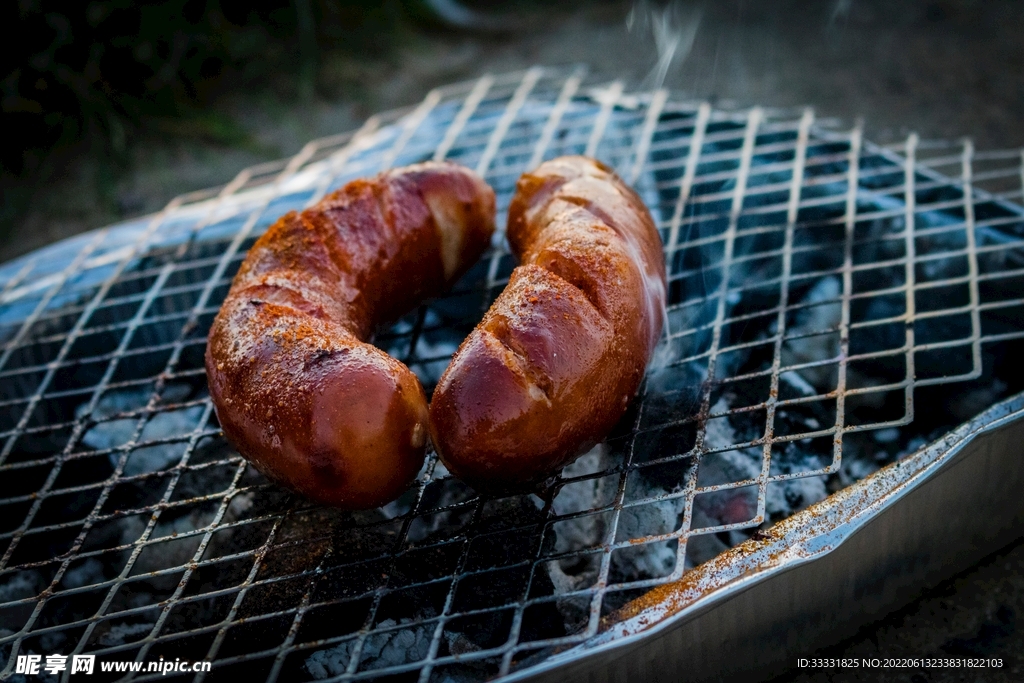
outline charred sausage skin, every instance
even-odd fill
[[[639,386],[661,332],[666,293],[664,260],[660,238],[650,214],[636,193],[600,162],[584,157],[563,157],[547,162],[520,178],[509,211],[507,240],[521,264],[513,272],[507,286],[457,352],[436,388],[430,408],[432,438],[441,458],[451,472],[482,491],[523,488],[542,482],[605,437],[623,414]]]
[[[403,364],[367,342],[376,327],[414,307],[425,298],[442,293],[475,262],[489,243],[494,227],[495,200],[493,191],[475,173],[453,164],[426,163],[386,172],[372,179],[353,181],[309,209],[281,217],[250,249],[210,330],[205,361],[211,396],[224,434],[260,473],[320,503],[352,509],[376,507],[400,496],[422,465],[429,428],[426,396],[416,376]]]

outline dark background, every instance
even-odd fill
[[[979,149],[1024,146],[1024,4],[1018,0],[792,0],[653,3],[604,0],[553,3],[540,0],[480,0],[464,3],[477,13],[467,22],[444,16],[433,0],[280,0],[262,3],[240,0],[171,0],[167,2],[15,0],[0,9],[4,46],[0,78],[4,141],[0,154],[0,262],[71,234],[156,210],[176,194],[225,182],[245,166],[295,153],[306,140],[355,128],[372,112],[416,102],[432,87],[448,82],[540,64],[588,63],[593,73],[626,79],[638,89],[656,86],[653,26],[659,22],[684,37],[665,75],[665,85],[684,95],[747,105],[813,105],[820,116],[864,117],[868,138],[889,143],[915,131],[926,137],[973,137]],[[1024,546],[1019,545],[990,558],[830,652],[830,656],[1003,656],[1009,666],[1000,671],[793,672],[786,681],[1020,681],[1024,658]]]
[[[867,134],[883,143],[917,130],[924,138],[973,136],[979,149],[1024,145],[1024,4],[1016,0],[773,0],[766,2],[679,0],[669,5],[641,1],[544,2],[540,0],[466,0],[478,16],[470,28],[453,25],[431,8],[454,0],[274,0],[257,4],[243,0],[92,1],[15,0],[2,4],[0,23],[5,47],[0,68],[0,103],[4,132],[0,163],[0,262],[71,234],[158,209],[175,194],[225,182],[245,166],[294,153],[309,139],[354,128],[372,112],[416,102],[433,86],[487,72],[503,72],[536,64],[588,63],[594,72],[649,88],[656,55],[650,20],[664,19],[670,27],[695,36],[689,51],[681,46],[667,71],[665,84],[687,95],[742,104],[814,105],[821,116],[865,117]]]

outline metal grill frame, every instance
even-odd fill
[[[0,513],[23,521],[0,534],[0,579],[34,568],[50,582],[33,596],[0,604],[0,614],[30,611],[22,627],[0,639],[12,648],[0,677],[9,675],[23,641],[59,631],[77,632],[71,654],[89,652],[108,658],[152,659],[155,647],[186,637],[214,634],[205,656],[219,668],[259,661],[274,682],[289,660],[351,640],[351,660],[333,680],[360,680],[405,673],[425,682],[444,667],[480,661],[499,677],[511,673],[531,654],[585,643],[599,632],[604,598],[617,592],[639,593],[683,576],[688,538],[755,528],[765,523],[768,487],[796,478],[829,476],[840,470],[845,435],[912,423],[915,388],[978,378],[982,373],[982,345],[1024,337],[1024,330],[986,334],[984,313],[1024,306],[1024,298],[985,300],[984,283],[1024,275],[1024,269],[992,266],[1024,255],[1024,240],[1004,232],[1020,226],[1024,166],[1020,151],[977,153],[968,139],[958,146],[920,141],[915,135],[887,149],[864,141],[860,124],[847,131],[835,120],[816,121],[812,110],[722,110],[673,98],[666,90],[629,95],[621,82],[586,86],[585,72],[538,68],[436,89],[414,108],[373,116],[355,133],[313,141],[292,158],[247,169],[222,188],[183,195],[146,221],[95,231],[0,268],[0,478],[46,471],[34,490],[0,499]],[[432,582],[446,588],[440,614],[417,624],[432,629],[428,650],[421,660],[379,669],[361,669],[361,651],[373,635],[407,629],[408,623],[382,627],[375,613],[391,590],[387,577],[371,591],[364,625],[353,634],[299,642],[304,616],[316,607],[316,586],[345,548],[324,551],[313,565],[284,576],[260,576],[266,555],[315,542],[316,538],[277,538],[289,521],[313,509],[300,501],[283,513],[256,518],[235,517],[229,507],[239,495],[269,491],[237,456],[192,464],[199,444],[221,438],[208,396],[184,402],[164,401],[167,386],[201,381],[206,330],[248,245],[288,207],[312,203],[350,178],[424,158],[451,159],[470,165],[496,186],[502,216],[516,178],[526,168],[565,151],[582,152],[609,162],[647,197],[676,196],[652,208],[663,236],[671,283],[718,277],[706,294],[670,304],[662,346],[690,350],[669,355],[659,372],[687,365],[704,369],[696,403],[669,420],[647,423],[650,388],[645,383],[614,467],[563,478],[539,503],[542,529],[531,559],[517,567],[528,575],[517,602],[464,612],[453,609],[460,585],[510,567],[474,569],[466,565],[475,536],[455,536],[443,543],[463,545],[452,573]],[[596,582],[586,589],[556,597],[587,600],[590,618],[577,634],[519,642],[526,610],[557,598],[530,596],[532,578],[546,563],[590,553],[601,556]],[[115,596],[135,579],[133,569],[143,552],[167,539],[196,541],[189,560],[147,575],[181,578],[163,601],[108,614]],[[400,529],[384,563],[393,570],[413,523],[427,514],[468,514],[467,531],[486,516],[491,499],[471,498],[441,508],[421,510],[424,491],[438,480],[432,455],[411,496],[378,525],[397,523]],[[440,654],[446,625],[460,618],[499,611],[511,615],[506,639],[497,646],[460,654]],[[416,351],[436,324],[421,307],[377,342],[428,376],[448,360]],[[613,582],[613,555],[643,545],[677,543],[677,561],[671,574],[622,583]],[[692,510],[697,496],[755,487],[757,506],[751,518],[695,529]],[[624,509],[682,499],[681,525],[669,532],[622,539],[617,529]],[[554,555],[543,544],[556,524],[596,514],[608,518],[600,546]],[[761,472],[753,478],[699,486],[700,462],[721,452],[760,449]],[[479,295],[481,314],[507,281],[511,259],[500,234],[483,261],[481,283],[458,286],[448,297]],[[772,473],[773,446],[823,437],[832,441],[832,459],[818,469]],[[627,492],[639,469],[675,461],[692,463],[676,491],[630,500]],[[219,656],[233,628],[291,618],[280,642],[261,651]],[[222,620],[183,632],[163,633],[168,617],[179,605],[213,597],[231,598]],[[863,424],[845,422],[847,398],[889,392],[903,394],[903,414]],[[212,594],[188,595],[189,580],[198,572],[226,561],[251,559],[253,565],[239,583]],[[121,645],[98,647],[92,636],[101,623],[160,610],[147,636]],[[306,584],[293,607],[240,617],[247,594],[284,580]],[[902,221],[903,228],[873,239],[902,247],[901,258],[858,262],[858,227],[876,220]],[[636,442],[659,429],[693,427],[693,444],[656,461],[637,461]],[[61,585],[71,566],[117,551],[129,554],[118,576],[76,588]],[[763,435],[737,443],[705,443],[709,421],[763,412]],[[786,372],[835,367],[835,389],[793,399],[780,396],[780,377]],[[558,511],[558,495],[566,486],[615,477],[614,497],[586,510]],[[833,401],[835,424],[795,433],[775,434],[778,412]],[[103,594],[92,617],[35,628],[49,603],[92,592]],[[83,551],[95,528],[130,515],[146,520],[141,535],[129,544]],[[266,523],[267,537],[258,547],[229,557],[207,557],[216,534]],[[110,511],[103,508],[117,485],[160,480],[162,497],[138,509]],[[715,413],[713,397],[731,384],[768,379],[769,393],[761,403]],[[873,386],[848,386],[850,364],[901,358],[903,379]],[[127,475],[129,460],[141,448],[180,443],[182,458],[170,469]],[[226,488],[197,498],[175,499],[181,478],[218,467],[234,470]],[[838,337],[838,356],[785,363],[785,344],[809,335]],[[129,440],[111,449],[87,449],[82,440],[98,421],[136,420]],[[838,326],[787,336],[792,314],[821,305],[839,305]],[[942,349],[961,349],[968,366],[949,376],[919,376],[917,357]],[[883,324],[904,328],[903,343],[867,353],[851,348],[851,335]],[[170,437],[143,438],[154,415],[200,408],[191,431]],[[771,365],[755,372],[722,376],[718,366],[728,354],[771,346]],[[20,561],[17,553],[39,533],[68,533],[67,549],[57,557]],[[856,301],[882,296],[903,297],[904,313],[886,319],[856,319]],[[946,340],[920,340],[914,331],[924,320],[969,318],[968,331]],[[105,480],[77,485],[61,473],[91,458],[109,458],[115,469]],[[792,295],[803,284],[831,276],[842,280],[839,300],[807,303]],[[731,302],[763,287],[778,287],[777,306],[733,316]],[[202,525],[171,537],[162,535],[161,517],[209,506]],[[144,404],[97,418],[104,395],[140,389],[148,391]],[[75,498],[93,503],[84,518],[38,525],[51,506]],[[794,258],[831,247],[843,256],[835,268],[795,273]],[[955,287],[967,288],[966,303],[918,311],[921,297]],[[735,343],[725,329],[771,318],[774,336]],[[17,457],[19,444],[44,437],[64,440],[61,452],[32,459]],[[777,259],[780,273],[773,279],[732,281],[747,263]],[[967,272],[951,277],[921,277],[929,262],[964,258]],[[901,285],[861,289],[867,273],[885,268],[903,272]],[[949,225],[920,226],[922,213],[960,211],[964,218]],[[99,378],[73,390],[62,386],[65,375],[89,366]],[[834,243],[808,243],[800,235],[834,227],[842,233]],[[748,252],[743,241],[781,234],[781,246]],[[844,210],[828,219],[806,220],[817,208],[840,204]],[[673,266],[693,249],[702,255],[698,269]],[[152,372],[121,372],[142,357],[152,357]],[[83,348],[114,338],[110,352],[82,356]],[[73,401],[83,406],[59,422],[47,417]],[[151,329],[177,329],[174,337],[151,344]],[[1000,207],[1001,215],[975,218],[980,205]],[[870,201],[884,195],[898,198],[891,210]],[[759,194],[779,199],[751,203]]]

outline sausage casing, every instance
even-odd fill
[[[606,166],[587,157],[564,157],[547,162],[521,177],[509,210],[508,241],[521,264],[513,272],[507,286],[457,352],[436,388],[430,407],[432,438],[442,460],[451,472],[481,490],[525,487],[544,480],[604,438],[623,414],[638,388],[661,332],[666,294],[664,261],[659,234],[642,200]]]
[[[427,297],[438,295],[462,275],[487,247],[494,229],[495,195],[479,176],[454,164],[426,163],[386,172],[372,179],[353,181],[309,209],[281,217],[250,249],[210,330],[205,365],[214,406],[224,434],[256,468],[270,478],[321,503],[348,508],[369,508],[389,502],[405,489],[421,467],[429,430],[426,398],[418,379],[405,365],[366,342],[380,323],[397,317]]]

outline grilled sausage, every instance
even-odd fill
[[[475,173],[452,164],[427,163],[386,172],[372,179],[353,181],[306,211],[284,215],[252,247],[211,327],[205,359],[210,391],[224,434],[262,474],[318,502],[351,509],[379,506],[401,495],[421,467],[428,435],[428,415],[425,394],[416,376],[402,363],[366,342],[377,325],[405,313],[426,297],[440,294],[473,264],[488,245],[494,228],[495,194]]]
[[[637,390],[661,332],[666,290],[664,261],[659,233],[641,199],[607,167],[586,157],[564,157],[547,162],[521,177],[509,210],[508,241],[521,263],[513,272],[507,286],[457,352],[435,390],[430,409],[432,437],[440,457],[451,472],[482,491],[523,488],[542,482],[605,437],[622,415]]]

